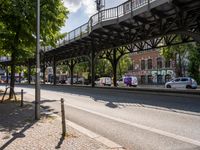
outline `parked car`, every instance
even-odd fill
[[[166,83],[165,86],[167,88],[183,88],[192,89],[196,89],[197,87],[197,83],[193,78],[189,77],[180,77],[176,78]]]
[[[58,82],[61,84],[66,84],[66,80],[63,79]]]
[[[5,83],[4,80],[0,80],[0,83]]]
[[[119,79],[117,82],[117,86],[121,87],[125,85],[124,82],[123,78]]]
[[[85,79],[84,82],[85,85],[89,85],[90,83],[91,82],[87,79]]]
[[[21,79],[21,83],[28,83],[28,80],[27,79],[23,79],[22,81]]]
[[[98,78],[95,82],[96,85],[104,86],[108,85],[106,86],[111,86],[112,82],[112,79],[109,77],[100,77],[102,78]]]
[[[132,86],[137,87],[138,83],[137,77],[133,76],[126,76],[124,77],[123,78],[124,84],[127,86]]]

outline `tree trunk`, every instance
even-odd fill
[[[19,83],[21,83],[21,78],[22,78],[21,74],[21,70],[20,69],[19,76]]]
[[[15,51],[13,51],[11,56],[12,60],[10,61],[12,61],[11,66],[11,77],[10,86],[10,90],[9,99],[12,99],[14,95],[14,91],[15,79],[15,64],[16,58]]]
[[[14,95],[15,78],[15,67],[16,67],[15,65],[17,56],[16,56],[18,48],[19,42],[19,41],[20,25],[18,25],[16,34],[14,40],[14,44],[12,45],[11,60],[11,77],[10,86],[10,90],[9,99],[12,99]]]
[[[9,81],[9,74],[8,65],[6,68],[6,82],[8,85]]]
[[[28,62],[28,67],[27,65],[28,73],[28,78],[27,76],[28,80],[28,84],[31,84],[31,63],[29,59]]]

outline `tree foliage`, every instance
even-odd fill
[[[100,77],[105,76],[113,76],[113,69],[111,64],[109,60],[105,59],[99,59],[97,62],[98,66],[97,64],[96,71],[96,75]],[[117,77],[118,79],[122,77],[126,72],[127,74],[127,72],[130,67],[131,63],[131,59],[129,54],[127,54],[125,55],[121,57],[120,57],[119,61],[117,65]],[[117,56],[119,55],[117,52]]]
[[[188,71],[190,76],[193,77],[200,85],[200,45],[190,45],[189,58],[189,64]]]
[[[182,76],[184,75],[183,70],[184,72],[184,68],[187,69],[188,73],[188,75],[192,77],[198,81],[199,84],[200,82],[200,71],[199,73],[200,65],[200,47],[198,44],[194,43],[185,43],[187,44],[182,44],[166,47],[161,49],[161,55],[167,60],[171,60],[175,62],[176,72],[176,76]]]
[[[129,54],[124,55],[119,61],[118,68],[118,78],[120,78],[127,73],[127,72],[130,68],[132,64],[132,62],[131,58]]]
[[[189,47],[188,49],[188,44],[178,44],[180,45],[175,45],[162,48],[161,51],[161,56],[163,56],[167,61],[171,60],[171,61],[175,62],[175,70],[176,76],[183,76],[184,74],[183,70],[185,69],[187,61],[186,62],[188,53]]]
[[[112,74],[112,66],[109,60],[105,59],[99,59],[97,60],[96,71],[96,75],[99,77],[107,76],[111,76]]]
[[[1,9],[0,18],[0,47],[1,53],[5,54],[10,56],[12,60],[11,71],[11,87],[15,88],[14,87],[14,82],[15,66],[16,62],[23,60],[30,57],[33,57],[36,46],[36,0],[4,0],[0,2],[0,11]],[[68,12],[61,0],[41,0],[41,20],[40,18],[41,26],[41,31],[40,29],[41,34],[40,38],[45,45],[50,45],[54,46],[56,41],[60,36],[59,30],[64,24],[67,17]]]

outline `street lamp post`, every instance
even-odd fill
[[[40,0],[37,0],[37,6],[36,10],[37,14],[36,18],[37,26],[36,41],[36,74],[35,89],[35,119],[38,120],[40,119],[40,57],[39,53],[40,49]]]

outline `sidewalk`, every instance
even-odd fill
[[[61,127],[61,122],[60,118],[56,115],[52,115],[52,113],[43,113],[46,112],[43,108],[42,110],[43,112],[40,121],[34,121],[34,107],[32,103],[25,103],[25,106],[22,108],[19,107],[19,103],[4,102],[2,105],[0,102],[0,150],[17,150],[49,150],[57,149],[68,150],[104,150],[108,148],[99,142],[86,136],[72,128],[67,125],[67,135],[64,140],[61,135],[62,128]],[[53,112],[54,110],[50,110]]]

